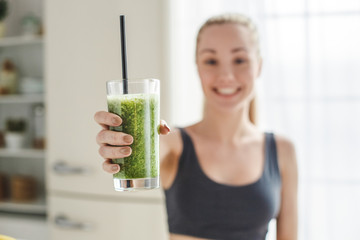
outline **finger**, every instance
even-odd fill
[[[103,111],[97,111],[94,116],[94,120],[100,125],[103,127],[106,126],[107,129],[107,126],[117,126],[121,125],[122,121],[122,119],[117,115],[109,112]]]
[[[167,124],[166,121],[162,120],[160,122],[160,126],[159,130],[160,134],[164,135],[168,135],[166,134],[170,133],[171,129],[170,128]]]
[[[129,147],[119,147],[105,146],[101,146],[99,149],[99,154],[104,158],[111,158],[109,159],[117,158],[121,158],[130,156],[132,152],[132,149]]]
[[[99,145],[105,144],[114,145],[129,145],[133,143],[133,138],[132,136],[122,132],[119,132],[107,130],[103,129],[105,130],[101,130],[97,135],[96,140]]]
[[[104,170],[109,173],[114,174],[120,171],[120,166],[117,164],[112,163],[112,160],[110,159],[106,159],[103,163],[102,165]]]

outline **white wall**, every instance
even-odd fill
[[[91,106],[82,106],[89,108],[89,112],[105,109],[105,84],[106,80],[118,79],[122,78],[121,68],[119,25],[119,14],[126,14],[126,26],[128,65],[128,78],[159,78],[162,85],[166,85],[163,75],[163,31],[162,26],[163,15],[162,0],[118,0],[98,1],[80,0],[75,3],[71,0],[53,1],[48,0],[46,6],[45,13],[51,29],[47,29],[51,37],[47,39],[48,51],[46,57],[51,59],[51,54],[68,53],[61,59],[53,59],[52,64],[47,66],[47,72],[51,73],[51,81],[54,87],[61,82],[64,77],[74,79],[74,89],[83,90],[86,86],[76,86],[76,78],[87,78],[89,83],[88,87],[93,87],[98,89],[94,102]],[[83,65],[81,61],[71,65],[67,64],[67,58],[71,58],[80,55],[91,60],[89,64]],[[164,100],[162,106],[162,114],[166,115],[167,107]],[[64,38],[64,34],[69,35],[68,41]],[[66,24],[59,22],[55,21],[66,21]]]

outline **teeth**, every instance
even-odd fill
[[[229,95],[233,94],[238,90],[235,88],[217,88],[217,92],[219,92],[221,94],[225,95]]]

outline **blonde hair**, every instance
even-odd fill
[[[248,29],[251,35],[250,36],[256,48],[256,53],[258,58],[261,58],[259,36],[257,28],[253,21],[248,17],[244,15],[236,13],[228,13],[214,16],[208,19],[200,28],[197,35],[196,42],[196,54],[197,56],[198,45],[200,40],[200,36],[204,29],[210,26],[215,25],[219,25],[231,23],[240,25]],[[257,121],[256,101],[256,97],[254,96],[250,103],[249,108],[249,118],[252,123],[256,125]]]
[[[208,19],[200,28],[197,35],[196,42],[196,50],[197,52],[199,42],[200,40],[200,36],[204,29],[210,26],[215,25],[219,25],[231,23],[240,25],[248,29],[251,34],[250,37],[252,38],[253,42],[255,45],[257,53],[258,58],[259,57],[261,56],[260,51],[259,36],[257,28],[254,22],[248,17],[244,15],[236,13],[229,13],[227,14],[223,14],[214,16]]]

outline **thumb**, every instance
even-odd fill
[[[168,135],[166,134],[170,133],[171,129],[170,128],[167,124],[166,121],[162,120],[161,119],[159,129],[159,133],[162,135]]]

